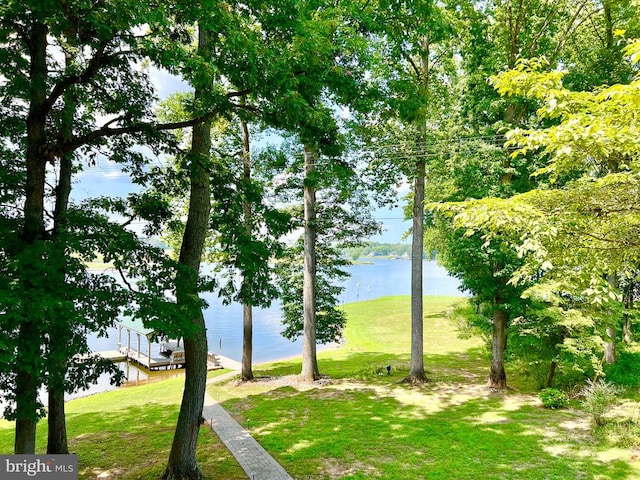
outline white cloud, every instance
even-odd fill
[[[164,99],[174,93],[187,91],[191,90],[190,85],[179,77],[172,74],[165,70],[159,69],[155,67],[151,67],[149,71],[150,79],[156,90],[160,99]]]

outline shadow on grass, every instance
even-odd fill
[[[327,359],[319,358],[319,367],[322,374],[334,379],[352,379],[365,380],[377,383],[389,383],[398,382],[408,375],[410,356],[375,352],[350,352]],[[484,350],[478,347],[455,353],[435,355],[425,355],[425,369],[429,378],[433,381],[456,381],[475,382],[484,384],[488,375],[489,361]],[[270,364],[254,368],[254,372],[257,377],[264,376],[277,376],[298,375],[301,370],[301,362],[297,360]],[[387,371],[387,366],[391,366],[390,375]]]
[[[321,372],[331,379],[328,386],[282,387],[275,383],[258,394],[248,391],[224,404],[257,438],[296,478],[317,478],[470,479],[483,478],[518,479],[631,478],[638,473],[636,464],[619,452],[613,454],[596,445],[590,435],[587,422],[574,411],[552,411],[541,408],[535,397],[512,392],[493,392],[485,387],[489,364],[484,348],[476,347],[462,352],[425,356],[425,364],[430,382],[419,387],[400,383],[409,371],[409,356],[370,352],[341,352],[319,360]],[[301,363],[297,361],[277,363],[256,370],[257,376],[280,377],[299,374]],[[387,375],[386,365],[391,365],[391,373]]]
[[[155,403],[120,408],[114,404],[114,411],[90,412],[67,415],[67,426],[70,452],[77,454],[79,459],[79,479],[117,479],[121,480],[138,479],[155,479],[160,478],[166,466],[172,442],[179,409],[179,405],[170,405]],[[207,478],[223,478],[231,480],[246,479],[246,475],[214,433],[207,427],[203,427],[200,431],[197,454],[198,461]],[[37,453],[43,453],[46,449],[47,426],[45,418],[38,426],[38,434]],[[0,442],[3,452],[7,448],[13,449],[13,429],[0,429]]]
[[[296,478],[332,478],[455,479],[626,478],[633,468],[623,460],[599,461],[587,442],[588,436],[585,431],[575,428],[575,416],[570,412],[550,411],[524,403],[519,404],[509,401],[509,397],[464,398],[454,401],[453,391],[444,398],[438,398],[428,393],[422,396],[401,388],[392,389],[335,386],[301,391],[287,386],[261,394],[227,402],[225,406],[244,424],[250,418],[251,432],[268,451]]]

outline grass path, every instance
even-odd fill
[[[458,298],[425,298],[425,363],[431,382],[415,388],[398,382],[408,373],[409,347],[409,297],[390,297],[346,306],[348,320],[345,345],[319,353],[320,370],[329,377],[312,385],[298,383],[295,376],[300,370],[300,360],[284,361],[254,368],[259,380],[244,385],[232,380],[208,385],[208,391],[276,458],[293,477],[301,479],[449,479],[640,479],[638,451],[603,447],[591,437],[588,422],[578,410],[553,411],[542,409],[535,395],[517,392],[494,393],[484,387],[489,362],[478,340],[460,340],[445,313]],[[175,425],[182,386],[181,377],[144,386],[122,389],[68,402],[70,448],[80,456],[80,479],[157,479],[164,469]],[[237,480],[247,477],[210,430],[202,428],[198,456],[207,478]],[[13,425],[0,420],[0,453],[12,452]],[[46,440],[46,422],[38,430],[38,451],[43,451]],[[388,376],[385,365],[393,366]]]

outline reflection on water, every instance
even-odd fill
[[[137,366],[131,362],[120,362],[118,365],[125,374],[127,381],[122,385],[125,387],[143,385],[157,381],[184,375],[184,369],[172,369],[151,371]]]
[[[132,362],[122,361],[116,363],[122,372],[124,372],[126,380],[120,387],[121,388],[142,385],[180,376],[184,375],[184,369],[174,369],[150,371],[144,368],[138,366]],[[112,384],[109,375],[104,374],[99,377],[98,382],[87,390],[83,390],[66,396],[67,400],[84,397],[98,393],[119,388]],[[41,399],[46,400],[46,393]]]

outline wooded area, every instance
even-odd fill
[[[79,361],[91,354],[86,334],[102,334],[123,314],[134,316],[164,335],[185,339],[187,370],[182,407],[164,479],[201,477],[195,455],[205,385],[207,349],[200,293],[210,290],[245,306],[243,379],[251,380],[251,307],[282,301],[284,336],[304,338],[301,377],[310,383],[321,376],[315,345],[339,340],[346,319],[334,280],[344,277],[345,249],[356,247],[381,228],[372,213],[376,207],[402,202],[412,225],[412,348],[408,383],[426,382],[423,329],[422,257],[431,251],[471,296],[471,307],[461,313],[468,328],[486,337],[492,351],[488,386],[506,389],[505,360],[523,363],[542,387],[602,377],[635,340],[640,253],[638,248],[640,140],[640,11],[638,0],[514,0],[435,2],[424,0],[230,2],[169,0],[159,4],[127,0],[6,0],[0,7],[0,292],[0,388],[7,406],[4,417],[15,421],[15,453],[35,453],[36,423],[46,415],[38,390],[48,391],[49,453],[68,453],[63,393],[80,390],[106,371],[119,383],[122,375],[109,360]],[[120,198],[97,192],[82,202],[71,201],[76,176],[103,158],[116,163],[140,189]],[[191,91],[160,99],[151,77],[160,70],[191,84]],[[99,255],[120,274],[88,272],[86,264]],[[175,255],[145,243],[140,234],[166,237]],[[257,147],[254,138],[277,136],[278,147]],[[411,189],[407,198],[397,199],[402,184]],[[204,274],[204,262],[215,272]]]

